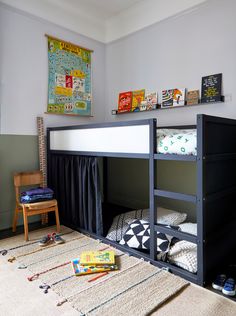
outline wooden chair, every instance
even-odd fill
[[[54,211],[55,212],[57,232],[61,231],[60,230],[60,226],[58,208],[56,199],[39,202],[30,203],[24,204],[20,203],[20,194],[22,190],[21,186],[22,187],[31,186],[37,185],[42,186],[43,180],[42,171],[34,171],[30,172],[22,172],[14,174],[14,182],[16,197],[16,204],[13,222],[13,227],[12,229],[15,233],[17,222],[19,212],[23,212],[24,225],[25,239],[27,242],[28,238],[28,216],[43,214]]]

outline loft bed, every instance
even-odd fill
[[[196,152],[190,155],[182,154],[159,153],[157,146],[157,139],[158,131],[156,119],[138,120],[138,121],[83,125],[77,126],[47,128],[47,135],[48,184],[53,188],[59,203],[61,222],[68,226],[77,229],[133,255],[149,261],[153,264],[181,276],[194,283],[204,286],[210,281],[216,272],[220,272],[223,265],[232,257],[236,240],[235,228],[236,220],[235,212],[236,204],[235,200],[236,186],[236,120],[210,116],[201,114],[197,115],[196,126],[177,126],[165,127],[165,129],[184,129],[196,131]],[[66,171],[56,178],[52,170],[54,165],[53,157],[62,157],[65,165],[69,156],[104,157],[103,174],[103,180],[104,200],[106,200],[106,180],[108,176],[106,169],[106,157],[132,158],[139,159],[147,159],[149,163],[149,214],[150,236],[150,249],[148,253],[127,247],[107,239],[103,236],[101,230],[92,231],[91,227],[82,229],[74,224],[75,218],[71,216],[69,220],[64,220],[73,207],[73,201],[64,201],[60,203],[61,195],[58,190],[58,185],[62,188],[61,192],[68,189],[64,179]],[[197,188],[195,195],[164,190],[159,186],[155,174],[160,160],[191,162],[196,164],[196,176]],[[196,206],[196,212],[197,234],[195,235],[174,229],[157,223],[157,197],[185,201],[192,203]],[[198,268],[195,274],[168,262],[157,260],[157,231],[168,235],[197,245],[197,260]],[[70,199],[77,199],[77,194],[73,194]]]

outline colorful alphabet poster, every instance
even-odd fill
[[[92,51],[78,46],[52,37],[48,37],[48,60],[49,68],[48,91],[48,101],[47,112],[57,114],[79,115],[90,116],[91,114],[91,55]]]

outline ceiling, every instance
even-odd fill
[[[48,0],[48,2],[54,2],[54,4],[61,5],[65,8],[69,8],[74,11],[80,12],[83,11],[84,13],[87,12],[87,14],[95,17],[101,19],[106,20],[118,14],[122,11],[127,9],[136,4],[139,2],[146,1],[144,0]]]
[[[0,0],[1,3],[25,13],[36,16],[78,33],[89,37],[104,43],[108,43],[123,37],[139,30],[143,28],[171,17],[180,14],[187,13],[191,10],[197,10],[199,5],[203,5],[207,0],[39,0]]]

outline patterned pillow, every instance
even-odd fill
[[[146,217],[147,215],[148,210],[145,210],[141,209],[139,210],[135,210],[128,212],[120,214],[115,217],[114,218],[111,226],[106,237],[108,239],[114,241],[119,242],[122,238],[129,226],[129,222],[131,222],[136,219],[143,219],[144,214]]]
[[[121,245],[123,245],[127,246],[131,248],[140,249],[150,249],[150,227],[149,222],[142,220],[134,220],[129,226],[122,239],[120,242]],[[170,244],[173,237],[172,236],[166,235],[163,233],[157,232],[157,259],[161,260],[165,260],[167,252],[168,252],[170,248]],[[169,226],[169,225],[165,227],[169,227],[177,230],[180,228],[177,226]]]
[[[184,155],[188,154],[189,155],[196,155],[197,153],[197,142],[196,129],[188,129],[184,130],[180,129],[160,129],[158,130],[157,131],[157,152],[167,154],[165,153]]]
[[[111,226],[106,237],[107,239],[118,242],[122,239],[124,234],[128,228],[130,223],[131,223],[136,219],[142,219],[148,221],[149,221],[149,210],[147,209],[138,209],[140,210],[129,211],[131,212],[123,213],[118,215],[114,218]],[[187,213],[182,213],[164,208],[162,207],[157,207],[157,220],[159,224],[176,226],[185,221],[187,217]]]

